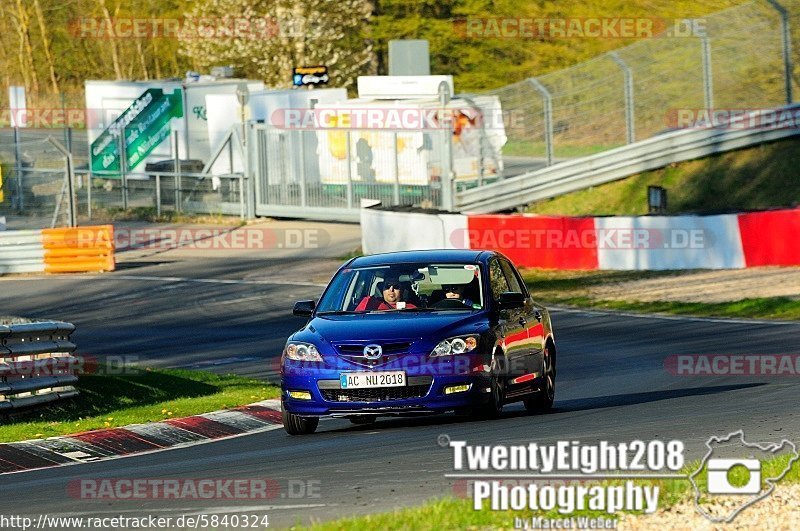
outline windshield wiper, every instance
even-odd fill
[[[353,314],[357,314],[362,313],[364,312],[348,311],[341,310],[337,311],[330,311],[318,312],[317,315],[338,315]]]

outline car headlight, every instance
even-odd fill
[[[322,358],[317,349],[313,344],[297,342],[289,342],[286,346],[284,352],[286,358],[297,361],[310,361],[321,362]]]
[[[431,354],[431,356],[441,356],[456,355],[470,352],[477,348],[478,342],[478,336],[458,336],[441,341],[434,349]]]

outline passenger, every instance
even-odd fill
[[[403,295],[403,286],[397,277],[393,278],[387,278],[380,282],[378,286],[382,293],[382,298],[370,296],[364,297],[359,303],[354,311],[388,310],[397,309],[400,302],[400,309],[405,308],[417,308],[414,304],[402,301]]]
[[[457,284],[453,285],[448,285],[442,286],[445,294],[445,299],[455,300],[459,300],[464,304],[469,307],[473,307],[473,301],[469,298],[465,298],[464,293],[466,288],[466,284]]]

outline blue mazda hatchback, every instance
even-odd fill
[[[309,318],[307,324],[288,338],[281,361],[282,408],[285,431],[293,435],[314,433],[322,416],[346,417],[356,424],[373,423],[378,416],[431,414],[452,411],[464,415],[495,419],[508,402],[523,401],[528,411],[544,411],[553,405],[556,373],[556,348],[549,312],[532,298],[515,266],[501,253],[475,250],[426,250],[382,254],[352,258],[338,270],[318,301],[298,301],[293,314]]]

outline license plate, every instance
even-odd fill
[[[341,389],[359,389],[370,388],[393,387],[401,387],[406,385],[406,375],[404,371],[387,371],[383,372],[358,372],[342,373],[340,376]]]

